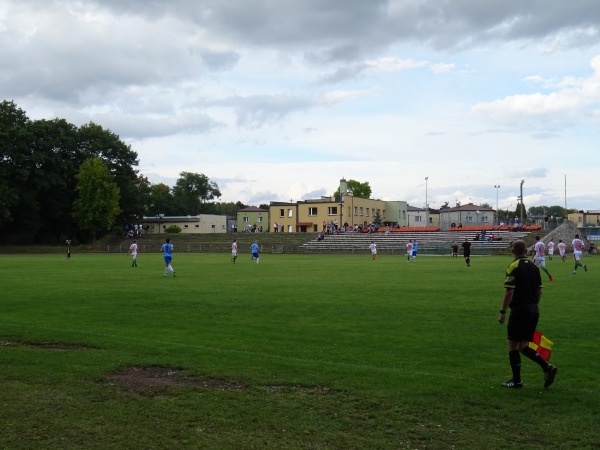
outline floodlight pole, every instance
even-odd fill
[[[524,208],[523,199],[523,188],[524,180],[521,180],[520,187],[520,200],[521,204],[520,211],[520,226],[522,227],[524,226],[523,221]]]
[[[428,201],[428,178],[430,177],[425,177],[426,187],[426,197],[425,208],[426,222],[426,226],[429,226],[429,220]]]
[[[496,190],[496,224],[499,225],[500,220],[499,222],[498,197],[498,191],[500,187],[500,185],[494,185],[494,187]]]

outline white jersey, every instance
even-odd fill
[[[377,244],[375,243],[371,243],[369,247],[373,255],[377,254]]]
[[[534,250],[535,254],[534,259],[535,264],[541,267],[545,267],[545,246],[543,242],[538,240],[534,246]]]
[[[553,241],[550,241],[547,246],[548,248],[548,253],[549,255],[553,255],[554,251],[554,247],[555,245]]]
[[[545,246],[543,242],[538,240],[534,246],[535,256],[538,257],[544,257],[545,255]]]
[[[133,257],[137,256],[137,253],[138,247],[136,243],[132,243],[129,250]]]
[[[560,256],[564,256],[565,254],[566,248],[566,244],[563,242],[562,242],[558,244],[558,247]]]
[[[409,242],[407,245],[407,254],[411,255],[412,253],[413,246],[412,242]]]
[[[575,261],[579,262],[583,252],[584,244],[582,240],[578,238],[575,238],[572,242],[573,250],[573,254]]]
[[[238,243],[234,242],[231,247],[232,256],[237,256],[237,244]]]
[[[582,240],[578,238],[575,238],[572,242],[574,253],[578,253],[581,254],[583,250],[584,246],[584,244]]]

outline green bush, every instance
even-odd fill
[[[166,233],[181,233],[182,229],[176,225],[169,225],[165,230]]]

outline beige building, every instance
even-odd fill
[[[442,230],[447,230],[453,222],[457,225],[461,224],[464,226],[487,226],[494,225],[495,210],[491,208],[473,204],[472,202],[464,205],[458,205],[452,208],[446,208],[439,210],[439,223]]]
[[[167,228],[174,225],[180,228],[182,233],[227,233],[227,216],[202,214],[195,216],[168,216],[160,215],[153,217],[144,217],[142,221],[144,229],[144,233],[149,234],[155,234],[164,233]]]
[[[593,227],[600,226],[600,210],[589,210],[587,211],[580,211],[573,213],[568,214],[568,220],[572,222],[576,226],[580,228]]]

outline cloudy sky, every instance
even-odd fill
[[[343,177],[371,184],[374,199],[403,200],[418,206],[438,207],[448,202],[498,203],[501,209],[515,208],[522,179],[526,206],[559,205],[582,209],[600,209],[600,1],[594,0],[191,0],[0,0],[0,99],[13,100],[32,119],[64,118],[77,125],[93,121],[118,134],[139,156],[139,171],[153,182],[172,185],[182,171],[202,173],[218,184],[224,201],[240,201],[252,205],[277,201],[299,200],[333,194]]]

